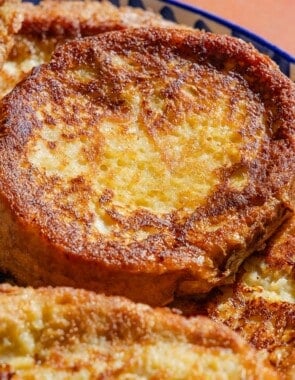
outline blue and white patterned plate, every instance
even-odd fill
[[[269,55],[279,66],[282,72],[295,81],[295,58],[269,42],[241,27],[193,6],[173,0],[110,0],[113,4],[118,6],[123,5],[127,5],[135,7],[139,7],[145,9],[150,9],[157,13],[159,13],[165,18],[169,20],[184,24],[188,26],[213,32],[231,35],[252,43],[255,47],[263,53]],[[33,3],[38,3],[38,0],[32,0]]]
[[[282,72],[283,72],[293,80],[295,80],[295,57],[293,57],[277,47],[258,36],[232,23],[193,6],[173,0],[113,0],[113,3],[117,5],[127,5],[149,9],[161,14],[164,18],[196,28],[217,33],[228,34],[242,39],[253,44],[255,47],[263,53],[269,55],[279,66]]]

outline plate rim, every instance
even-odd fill
[[[197,13],[211,20],[224,25],[224,26],[237,31],[243,34],[250,39],[257,43],[262,45],[280,55],[291,63],[295,64],[295,56],[292,55],[263,37],[261,37],[248,29],[239,25],[235,23],[208,11],[202,9],[197,6],[178,0],[159,0],[159,2],[164,3],[185,9],[194,13]]]

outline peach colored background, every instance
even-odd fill
[[[284,50],[295,57],[295,0],[179,0],[191,4],[215,14],[246,28],[264,38]]]

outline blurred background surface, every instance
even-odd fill
[[[209,12],[222,17],[241,26],[246,28],[251,31],[295,57],[295,0],[184,0],[180,1],[189,3]]]

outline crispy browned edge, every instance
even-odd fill
[[[19,309],[25,297],[47,309],[59,306],[59,317],[66,318],[71,317],[70,324],[66,326],[66,330],[58,332],[59,341],[52,340],[53,330],[60,328],[52,313],[47,315],[44,328],[44,334],[48,333],[50,337],[47,342],[52,344],[53,351],[60,347],[61,352],[66,352],[77,339],[83,344],[87,343],[88,337],[103,336],[109,341],[119,342],[127,347],[133,344],[154,344],[162,340],[170,342],[185,342],[194,346],[209,348],[231,350],[234,354],[239,355],[239,359],[247,374],[247,378],[264,379],[276,379],[277,375],[266,360],[261,356],[257,357],[257,352],[237,335],[224,325],[201,316],[188,319],[173,313],[168,309],[153,309],[148,306],[140,304],[135,304],[128,300],[118,297],[107,297],[80,289],[62,288],[53,288],[49,287],[37,289],[12,287],[8,285],[0,285],[0,324],[1,318],[25,321],[32,318],[31,312],[26,315],[26,310]],[[13,372],[13,368],[9,368],[4,362],[0,368],[0,375]],[[85,365],[91,367],[91,362]],[[46,344],[46,349],[51,349]]]
[[[125,29],[126,27],[145,26],[150,25],[167,27],[175,24],[164,19],[159,15],[151,11],[133,7],[123,6],[118,8],[108,1],[86,0],[82,1],[62,0],[45,0],[36,5],[25,3],[21,5],[21,10],[23,14],[23,20],[20,34],[44,38],[62,38],[83,37],[97,34],[108,31]]]
[[[219,303],[225,301],[221,294],[214,297],[206,304],[207,315],[215,320],[223,322],[246,339],[251,344],[258,349],[266,349],[269,353],[270,360],[273,364],[281,373],[283,378],[290,379],[290,377],[295,370],[295,344],[294,340],[295,328],[295,304],[284,301],[271,301],[257,295],[251,300],[247,300],[246,290],[241,279],[243,274],[243,267],[236,281],[233,285],[232,294],[228,300],[232,306],[236,311],[238,317],[231,318],[229,314],[226,320],[221,312],[220,316],[217,307]],[[276,271],[280,270],[295,279],[295,217],[294,217],[283,226],[269,243],[265,251],[259,255],[261,261],[265,261],[270,270]],[[276,354],[277,350],[283,353],[279,356]]]
[[[1,153],[3,158],[0,163],[1,194],[5,207],[15,246],[6,248],[1,258],[1,267],[13,273],[21,283],[30,283],[35,286],[45,284],[74,285],[114,294],[120,294],[155,305],[169,302],[181,281],[195,279],[200,273],[200,266],[194,261],[195,254],[210,246],[212,240],[204,239],[196,247],[187,240],[187,233],[194,233],[194,223],[205,218],[217,219],[225,214],[231,219],[232,225],[222,232],[229,235],[238,229],[244,223],[250,231],[245,247],[229,244],[228,255],[244,256],[263,244],[264,240],[274,231],[291,210],[287,199],[288,185],[294,174],[294,135],[295,95],[293,83],[278,70],[271,60],[260,54],[248,44],[230,37],[182,30],[168,30],[151,28],[118,32],[68,43],[56,51],[51,64],[35,71],[32,76],[3,101],[1,108]],[[162,64],[170,57],[166,50],[172,49],[186,59],[212,65],[222,70],[226,63],[231,62],[237,75],[247,80],[252,91],[260,97],[268,112],[269,135],[260,154],[247,169],[251,177],[250,184],[239,194],[221,186],[208,200],[206,205],[196,210],[183,226],[172,218],[160,219],[141,211],[125,222],[135,229],[143,225],[160,226],[165,223],[174,236],[174,241],[167,243],[165,235],[158,234],[142,242],[136,242],[127,247],[115,241],[100,240],[93,244],[73,227],[63,225],[44,204],[40,207],[32,192],[32,179],[23,176],[18,165],[22,147],[30,137],[30,129],[37,127],[26,118],[30,108],[25,104],[33,91],[38,91],[38,77],[48,70],[59,72],[84,60],[85,64],[94,51],[93,46],[98,43],[107,50],[109,46],[118,51],[136,46],[140,50],[149,45],[150,49],[161,49],[164,57]],[[225,262],[219,252],[215,252],[221,274],[213,279],[206,291],[229,275]],[[281,200],[275,209],[264,205],[271,195]],[[226,179],[236,168],[223,171]],[[221,239],[213,234],[209,237]],[[21,125],[21,132],[16,130]],[[253,224],[257,219],[259,223]]]
[[[239,334],[258,350],[267,350],[271,362],[280,373],[281,379],[291,379],[295,369],[295,344],[294,340],[295,328],[295,304],[290,302],[269,300],[257,294],[250,300],[252,290],[244,286],[242,277],[245,271],[243,265],[239,271],[235,282],[230,286],[215,290],[210,296],[203,300],[187,299],[178,299],[170,306],[182,312],[185,316],[194,316],[202,314],[208,316],[214,320],[224,323]],[[281,271],[295,279],[295,216],[285,223],[270,241],[264,251],[255,255],[261,262],[266,264],[270,271]],[[220,311],[218,307],[222,304],[226,305]]]
[[[75,1],[67,0],[45,0],[36,5],[15,0],[5,0],[0,3],[0,69],[4,62],[8,61],[20,67],[17,74],[13,76],[6,70],[0,72],[2,83],[0,87],[0,97],[9,92],[15,85],[26,77],[32,69],[27,66],[24,70],[23,62],[33,57],[39,61],[48,62],[57,44],[60,44],[69,39],[97,34],[108,31],[124,29],[131,26],[136,27],[144,25],[156,25],[164,27],[168,27],[176,24],[165,20],[159,15],[149,11],[126,6],[118,8],[107,1],[79,0]]]

